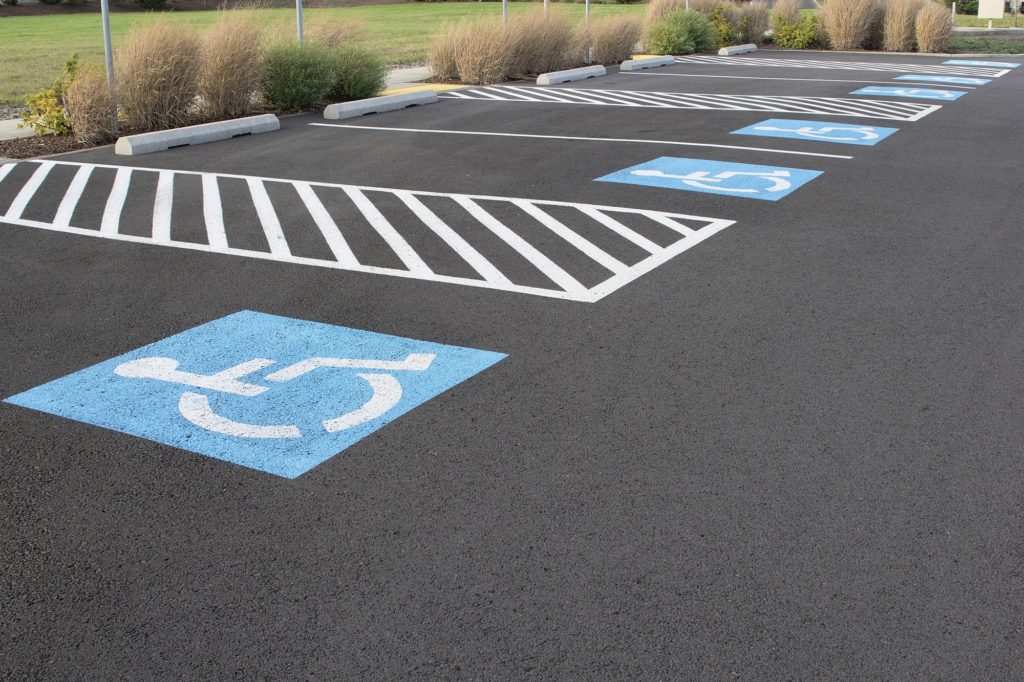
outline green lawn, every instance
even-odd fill
[[[99,13],[0,18],[0,103],[21,102],[28,93],[50,84],[61,72],[66,55],[77,51],[83,61],[103,62],[102,24]],[[432,36],[447,23],[465,18],[501,15],[501,4],[495,2],[473,3],[412,3],[343,8],[308,9],[303,13],[307,23],[326,20],[350,20],[364,23],[365,28],[361,43],[376,51],[392,64],[413,62],[424,59]],[[216,20],[217,11],[200,12],[136,13],[116,13],[111,15],[111,27],[115,47],[133,27],[164,17],[202,29]],[[640,5],[592,4],[591,17],[642,13],[647,7]],[[254,10],[283,31],[293,31],[294,10],[286,9]],[[583,17],[583,4],[559,4],[558,8]],[[510,11],[515,13],[529,10],[535,4],[518,2],[510,4]]]

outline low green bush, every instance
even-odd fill
[[[717,43],[718,35],[713,23],[703,13],[677,9],[668,12],[650,26],[645,40],[646,50],[654,54],[682,55],[709,50]]]
[[[337,59],[331,50],[315,43],[282,44],[271,47],[267,53],[263,92],[264,101],[272,108],[284,111],[290,111],[310,109],[322,102],[338,85]]]
[[[64,103],[64,94],[66,86],[76,77],[78,70],[78,54],[74,53],[66,59],[63,73],[51,87],[40,90],[26,97],[27,109],[21,113],[22,127],[31,127],[37,136],[49,134],[66,135],[72,133],[72,124]]]
[[[811,15],[805,15],[795,22],[790,21],[781,17],[776,18],[772,41],[778,46],[791,49],[806,49],[818,46],[821,42],[821,35],[819,26],[815,16]]]
[[[385,88],[387,77],[387,67],[383,60],[364,48],[351,45],[345,45],[332,51],[334,63],[335,75],[334,85],[328,95],[332,101],[341,101],[352,100],[375,96]]]
[[[955,0],[957,14],[973,15],[977,16],[979,2],[976,0]],[[949,8],[954,0],[942,0],[942,3]]]
[[[716,44],[709,46],[719,48],[745,43],[749,22],[745,17],[741,17],[734,7],[727,5],[719,5],[711,12],[711,20],[718,38]]]

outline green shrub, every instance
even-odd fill
[[[714,46],[719,38],[717,32],[711,21],[703,14],[695,11],[671,10],[650,26],[645,42],[647,51],[656,54],[683,55],[707,50]]]
[[[146,9],[155,10],[163,9],[166,4],[166,0],[135,0],[137,4]]]
[[[345,101],[375,96],[385,88],[387,77],[387,68],[383,60],[364,48],[350,45],[346,45],[332,51],[334,61],[335,77],[333,89],[327,94],[334,101]]]
[[[956,0],[956,8],[957,14],[962,14],[977,15],[978,9],[978,0]],[[942,3],[949,8],[954,0],[942,0]]]
[[[51,5],[55,5],[60,3],[64,0],[39,0],[44,4]]]
[[[820,45],[821,37],[819,26],[814,15],[805,15],[794,23],[782,17],[776,17],[773,38],[774,43],[781,47],[792,49],[806,49]]]
[[[337,85],[336,59],[330,50],[320,45],[308,42],[301,44],[283,44],[271,47],[267,52],[265,80],[263,86],[263,97],[268,105],[278,110],[289,111],[311,109],[324,100]]]
[[[23,121],[22,127],[31,127],[37,136],[49,134],[66,135],[72,132],[71,122],[64,104],[64,92],[67,85],[76,77],[78,70],[78,54],[74,53],[66,59],[63,73],[51,87],[40,90],[26,97],[27,109],[20,114]]]

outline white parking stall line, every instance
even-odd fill
[[[7,163],[0,166],[0,181],[2,181],[14,168],[16,164],[14,163]]]
[[[100,228],[100,232],[106,235],[118,233],[121,215],[131,181],[132,169],[126,167],[122,167],[117,170],[114,182],[105,207]]]
[[[807,78],[768,77],[758,76],[743,76],[719,74],[660,73],[656,72],[632,71],[630,72],[620,72],[624,75],[632,76],[649,77],[703,78],[720,79],[757,80],[806,82],[879,84],[892,85],[892,80],[837,79]],[[949,85],[944,83],[943,87],[954,87],[969,90],[975,90],[976,86],[956,85]],[[924,82],[902,81],[907,84],[922,85],[935,85],[930,82]]]
[[[120,241],[492,289],[581,302],[594,302],[730,225],[733,221],[652,210],[559,201],[372,187],[250,176],[59,161],[29,161],[18,163],[32,170],[0,178],[0,184],[11,185],[20,202],[15,212],[0,219],[3,223]],[[418,252],[399,230],[429,230],[474,272],[478,277],[439,274],[427,263],[436,251]],[[287,235],[296,221],[292,216],[311,215],[328,243],[321,257],[297,256],[287,247]],[[255,209],[267,238],[266,249],[230,247],[232,221],[225,221],[224,211],[250,214]],[[365,264],[351,245],[359,233],[379,235],[403,266],[387,267]],[[192,217],[170,213],[169,207],[173,204],[198,208],[206,227],[207,244],[176,239],[175,225]],[[153,206],[153,228],[140,237],[138,229],[120,230],[121,209],[127,203]],[[72,219],[84,190],[107,192],[103,219],[90,218],[83,212],[79,220],[100,222],[106,229]],[[66,189],[53,220],[27,219],[21,214],[36,205],[49,206],[65,185]],[[222,201],[220,181],[244,181],[250,191],[229,203]],[[77,173],[43,183],[48,167],[73,168]],[[393,226],[384,212],[396,214],[399,207],[412,213],[413,223],[407,217]],[[113,187],[103,181],[110,175],[94,173],[96,168],[116,171]],[[532,281],[525,284],[526,271],[517,256],[533,269]],[[201,186],[179,181],[184,177],[199,177]],[[272,190],[277,185],[291,186],[294,192]],[[545,239],[544,231],[558,238]]]
[[[5,214],[5,218],[11,220],[17,220],[21,217],[28,203],[38,190],[54,166],[54,162],[41,162],[34,173],[15,198]]]
[[[658,140],[631,138],[613,138],[512,133],[492,131],[477,131],[411,128],[342,124],[310,123],[309,126],[359,130],[451,135],[486,136],[528,139],[577,141],[607,143],[651,144],[658,145],[727,149],[789,155],[844,159],[852,159],[852,156],[845,155],[798,151],[759,147],[665,140]]]
[[[466,100],[609,106],[669,109],[696,109],[700,110],[811,113],[906,121],[915,121],[939,109],[941,105],[912,102],[896,102],[851,98],[792,96],[739,95],[722,95],[691,93],[674,93],[562,88],[496,86],[485,89],[476,88],[440,93],[439,98]],[[586,102],[569,98],[578,92],[595,99],[601,97],[606,101]]]
[[[710,55],[690,55],[676,58],[676,63],[685,64],[708,64],[750,67],[769,67],[843,70],[918,73],[991,77],[1000,77],[1008,73],[1010,69],[984,67],[931,64],[895,63],[792,59],[787,59],[760,57],[729,57]]]

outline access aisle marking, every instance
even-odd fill
[[[867,71],[886,71],[931,73],[987,77],[1000,77],[1009,72],[1005,69],[1020,66],[1016,64],[995,62],[974,62],[948,61],[943,64],[892,63],[769,58],[765,57],[727,57],[711,55],[691,55],[676,58],[676,63],[718,64],[751,67],[770,67]]]
[[[948,60],[942,64],[952,65],[978,67],[1007,68],[1006,69],[1021,67],[1020,63],[970,60]]]
[[[297,477],[417,407],[503,359],[505,354],[413,339],[243,310],[73,373],[6,399],[9,403],[128,434],[287,478]]]
[[[282,262],[456,284],[591,303],[615,291],[732,224],[733,221],[661,211],[555,201],[395,189],[200,172],[51,161],[34,161],[0,166],[0,184],[13,183],[17,195],[5,212],[0,204],[0,222],[81,235]],[[409,240],[412,234],[434,237],[474,275],[443,274],[430,260],[437,254],[416,249]],[[255,212],[267,249],[241,248],[228,218],[239,211]],[[295,255],[290,235],[296,223],[314,225],[327,247],[322,258]],[[402,266],[387,267],[363,263],[351,242],[368,234],[381,241]],[[95,182],[108,194],[101,222],[79,217],[78,205],[85,190]],[[184,239],[176,233],[195,224],[191,219],[178,223],[171,209],[175,204],[200,206],[204,244]],[[145,226],[122,224],[125,206],[151,206]],[[232,182],[242,190],[241,204],[228,204],[221,199],[225,184]],[[581,253],[595,265],[586,279],[576,271]],[[521,278],[520,257],[538,274],[528,282]],[[73,179],[53,179],[51,171],[58,168],[75,170]],[[102,172],[115,175],[113,189],[96,179]],[[188,189],[180,179],[200,178],[201,190]],[[157,178],[155,191],[144,189],[146,176]],[[604,248],[630,252],[629,257],[607,253]],[[57,208],[52,208],[52,197],[62,197]],[[589,240],[599,236],[602,248]],[[554,235],[555,239],[543,239],[544,232]],[[645,234],[661,235],[652,241]]]
[[[850,145],[873,146],[899,130],[894,128],[819,121],[810,121],[787,119],[770,119],[732,132],[734,134],[808,140]]]

